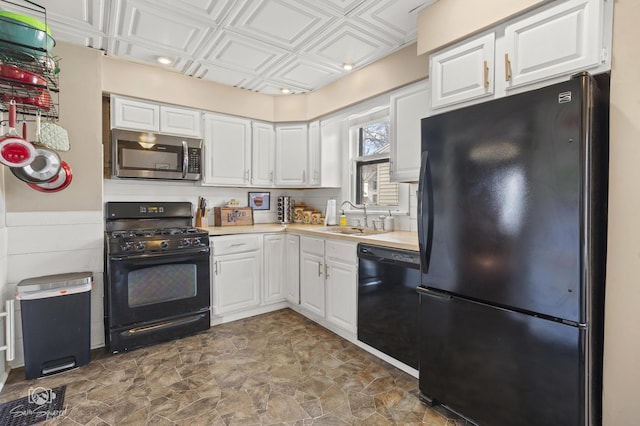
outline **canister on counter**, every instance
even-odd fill
[[[316,210],[311,213],[311,224],[317,225],[321,224],[320,218],[321,216],[321,212]]]
[[[313,210],[309,209],[305,209],[303,212],[303,223],[308,224],[312,223],[311,222],[311,216],[313,212]]]
[[[293,207],[293,219],[294,223],[303,223],[304,219],[304,215],[303,213],[306,207],[302,204],[300,204]]]

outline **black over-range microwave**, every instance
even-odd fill
[[[195,181],[201,180],[202,160],[202,140],[154,133],[132,131],[117,129],[112,129],[112,176],[120,178],[136,178]]]

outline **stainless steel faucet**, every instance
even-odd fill
[[[353,208],[358,209],[362,209],[364,212],[364,227],[368,229],[367,203],[363,203],[362,207],[355,205],[351,202],[347,200],[341,204],[341,210],[345,210],[343,208],[345,204],[350,204]]]

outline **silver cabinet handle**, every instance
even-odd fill
[[[303,170],[302,179],[303,184],[305,181],[306,183],[306,170]]]
[[[322,276],[322,263],[320,262],[318,262],[318,276]]]
[[[249,171],[247,168],[244,172],[244,180],[247,181],[249,180]]]
[[[218,261],[215,261],[214,264],[214,274],[217,275],[218,275]]]
[[[327,264],[325,263],[324,267],[325,271],[325,278],[329,278],[329,269]]]
[[[230,247],[238,247],[246,245],[246,243],[237,243],[230,245]]]
[[[269,174],[269,181],[272,182],[274,181],[274,173],[272,170]]]

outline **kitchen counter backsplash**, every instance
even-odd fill
[[[225,206],[232,198],[238,200],[241,207],[248,206],[248,192],[270,192],[270,209],[265,211],[254,211],[254,223],[259,224],[277,223],[277,197],[283,195],[289,196],[296,201],[317,207],[324,215],[324,209],[329,199],[336,199],[339,206],[343,199],[341,189],[313,189],[257,188],[209,187],[187,182],[174,181],[164,181],[160,182],[125,179],[105,179],[103,182],[104,202],[119,201],[140,201],[161,202],[184,201],[191,202],[194,206],[194,212],[197,205],[198,197],[205,197],[209,202],[210,212],[203,224],[214,225],[214,216],[213,207]],[[412,184],[409,193],[409,214],[394,214],[395,230],[417,232],[417,223],[416,219],[417,203],[416,192],[417,184]],[[347,212],[348,221],[349,225],[355,225],[359,219],[362,223],[363,215],[358,212]],[[370,219],[376,219],[384,212],[370,212]]]

